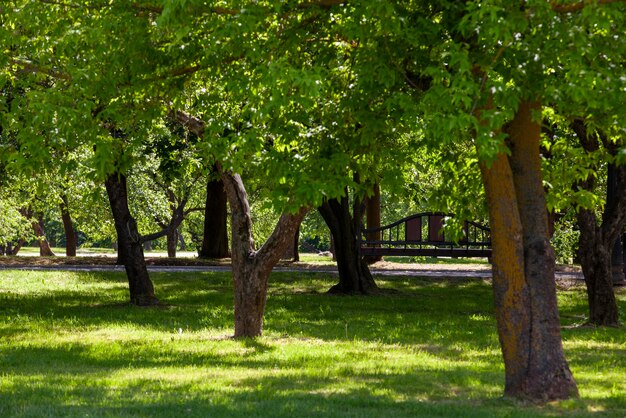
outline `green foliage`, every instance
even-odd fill
[[[23,216],[19,212],[16,208],[15,203],[0,196],[0,213],[3,213],[0,217],[0,246],[5,246],[8,244],[14,244],[21,238],[30,237],[31,234],[29,221]]]
[[[555,251],[555,256],[557,263],[566,264],[573,264],[573,262],[576,257],[580,236],[580,232],[573,220],[566,216],[567,217],[560,218],[555,224],[555,230],[551,242]]]

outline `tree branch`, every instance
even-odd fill
[[[277,263],[287,247],[287,241],[293,240],[294,233],[310,209],[306,207],[301,207],[295,214],[287,213],[282,214],[271,235],[257,252],[255,261],[262,264],[273,265]]]
[[[45,67],[27,60],[13,58],[9,58],[9,63],[16,66],[21,67],[22,70],[35,74],[44,74],[56,79],[61,79],[67,81],[71,81],[71,76],[67,74],[57,70],[53,68],[47,68]]]
[[[183,198],[176,209],[175,209],[169,224],[164,228],[161,231],[145,235],[140,236],[140,242],[142,243],[154,240],[166,235],[173,230],[178,228],[184,219],[185,215],[184,207],[186,206],[187,202],[187,198]]]
[[[190,115],[180,110],[175,110],[170,112],[171,116],[191,132],[200,138],[204,137],[204,132],[205,124],[202,120],[196,117]]]
[[[185,217],[189,214],[193,212],[198,212],[205,211],[205,207],[195,207],[185,210],[184,213]]]

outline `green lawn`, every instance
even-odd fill
[[[272,276],[264,336],[255,340],[232,340],[232,287],[229,273],[152,273],[158,295],[167,306],[156,308],[128,307],[125,276],[117,273],[85,273],[0,271],[0,416],[165,416],[360,417],[471,416],[626,416],[626,332],[622,329],[593,329],[570,326],[584,321],[585,298],[583,289],[560,291],[566,352],[581,392],[581,399],[538,407],[502,398],[503,371],[493,317],[490,285],[480,280],[435,281],[416,278],[379,279],[379,285],[396,291],[374,297],[341,297],[323,293],[335,280],[334,276],[318,273],[277,273]],[[626,315],[626,298],[620,293],[622,316]]]

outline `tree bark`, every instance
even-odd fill
[[[235,337],[254,337],[262,335],[263,323],[263,317],[267,295],[267,285],[270,273],[284,252],[289,240],[306,214],[308,209],[300,208],[296,214],[285,213],[281,216],[272,234],[259,250],[255,252],[252,230],[252,223],[247,194],[242,180],[239,175],[223,170],[217,163],[216,167],[223,182],[231,212],[232,254],[232,269],[234,289],[234,295]],[[199,137],[203,137],[204,129],[204,122],[188,115],[183,112],[179,111],[174,113],[177,120]]]
[[[595,213],[591,210],[580,209],[577,215],[579,228],[581,233],[579,244],[579,256],[584,275],[587,292],[589,309],[589,323],[599,326],[617,326],[619,322],[619,314],[613,287],[611,269],[611,253],[604,245],[602,228],[597,225]]]
[[[228,200],[222,179],[217,179],[209,178],[207,185],[204,226],[204,231],[202,245],[199,254],[199,258],[226,258],[230,256],[228,245],[227,226],[227,200]],[[212,172],[216,172],[215,166]]]
[[[166,237],[166,241],[168,256],[170,258],[175,258],[176,256],[178,241],[178,232],[176,228],[169,228]]]
[[[358,232],[360,227],[360,216],[352,217],[347,193],[343,198],[327,200],[317,209],[331,231],[339,275],[339,283],[330,288],[328,293],[359,294],[368,294],[375,293],[378,289],[366,263],[360,255],[359,250]]]
[[[141,306],[155,305],[159,302],[154,293],[154,288],[149,276],[146,266],[143,249],[143,243],[138,232],[136,220],[131,216],[128,204],[127,185],[126,176],[116,173],[111,175],[105,180],[105,184],[114,220],[118,245],[118,260],[123,262],[129,283],[130,303]]]
[[[40,251],[40,256],[55,256],[54,252],[52,251],[48,242],[45,236],[43,225],[43,215],[39,213],[34,216],[32,209],[28,208],[20,211],[25,218],[30,219],[32,228],[39,245]]]
[[[66,256],[71,257],[77,256],[76,255],[78,243],[78,237],[75,229],[73,225],[72,219],[70,214],[67,195],[63,194],[61,197],[61,202],[60,207],[62,220],[66,239]]]
[[[37,237],[39,243],[40,251],[40,256],[46,256],[51,257],[56,255],[52,250],[48,241],[46,237],[45,238],[45,233],[43,225],[43,219],[40,215],[37,220],[33,221],[33,228],[34,232]]]
[[[579,256],[585,280],[589,306],[589,323],[599,326],[617,326],[619,321],[619,313],[613,287],[613,276],[611,259],[614,247],[621,234],[626,218],[626,165],[621,165],[612,168],[611,179],[613,186],[612,196],[607,196],[607,200],[602,217],[599,223],[593,209],[578,209],[577,218],[581,233],[579,243]],[[583,120],[577,119],[571,125],[585,151],[589,153],[597,151],[600,147],[601,138],[597,135],[589,133]],[[595,189],[595,177],[591,175],[584,181],[577,185],[588,191]]]
[[[299,225],[294,233],[292,239],[288,241],[289,243],[282,257],[281,258],[285,260],[291,260],[292,262],[296,262],[300,261],[299,254],[299,244],[300,228]]]
[[[513,397],[544,401],[569,398],[577,395],[577,388],[562,349],[554,273],[554,254],[549,242],[548,221],[541,172],[539,147],[540,125],[533,120],[532,113],[541,109],[539,102],[523,101],[507,129],[511,154],[510,159],[503,153],[498,154],[490,166],[481,161],[481,172],[489,206],[490,223],[492,232],[494,297],[498,330],[505,366],[505,394]]]
[[[279,261],[295,231],[307,212],[306,208],[302,208],[295,214],[282,214],[272,234],[259,250],[255,252],[252,234],[252,223],[247,195],[240,175],[222,171],[221,176],[223,180],[231,209],[232,247],[232,265],[235,299],[235,337],[253,337],[262,335],[263,317],[267,295],[268,278],[275,264]]]
[[[372,196],[367,197],[365,201],[366,213],[366,224],[368,229],[377,228],[381,228],[381,202],[380,187],[378,183],[375,183]],[[369,256],[363,258],[367,264],[372,264],[383,260],[383,256]],[[368,233],[367,239],[370,240],[381,241],[381,232],[379,231]]]
[[[623,229],[623,224],[621,224],[617,237],[612,247],[610,264],[611,266],[611,275],[613,285],[622,285],[626,283],[626,277],[624,273],[623,254],[623,249],[621,239],[621,233]],[[618,180],[617,178],[620,174],[622,167],[618,167],[612,163],[608,165],[607,172],[607,206],[615,206],[619,205],[620,199],[623,199],[625,190],[618,190]]]

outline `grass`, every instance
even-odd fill
[[[480,279],[432,280],[416,278],[378,278],[379,285],[396,290],[376,297],[337,297],[323,293],[337,278],[324,273],[276,273],[272,276],[263,338],[234,341],[232,334],[232,288],[229,273],[154,273],[152,277],[164,307],[147,309],[128,306],[126,278],[120,273],[36,272],[5,270],[0,271],[0,416],[23,417],[67,416],[246,416],[392,417],[437,416],[481,417],[502,416],[626,416],[626,334],[623,329],[599,329],[576,327],[586,313],[584,291],[576,288],[560,292],[565,351],[581,390],[581,399],[536,406],[502,398],[503,368],[495,329],[490,285]],[[623,291],[619,298],[623,316],[626,303]]]

